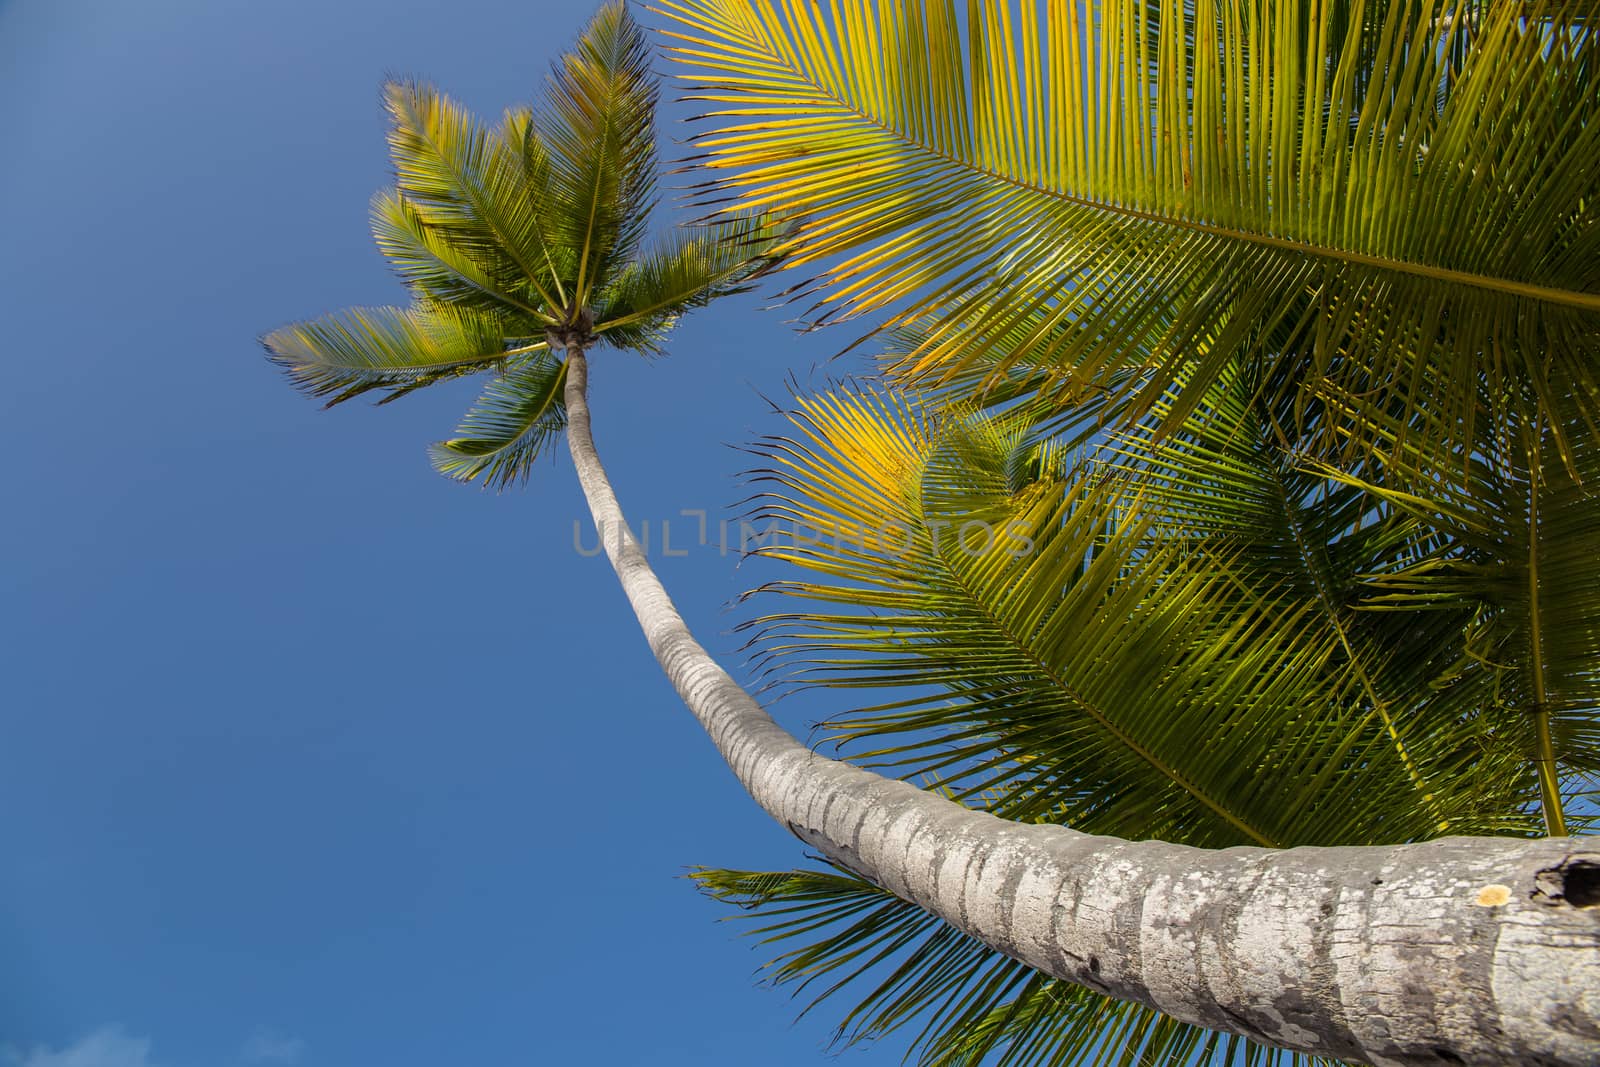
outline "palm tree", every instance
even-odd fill
[[[794,433],[766,442],[769,517],[800,522],[809,535],[766,550],[814,573],[774,588],[806,603],[759,621],[769,666],[838,690],[907,687],[828,725],[866,761],[978,809],[1120,839],[1067,861],[1045,844],[1016,862],[1023,832],[850,807],[828,795],[814,843],[836,871],[701,872],[709,891],[771,917],[764,933],[791,945],[774,974],[833,993],[851,977],[874,979],[840,1032],[867,1038],[920,1018],[919,1050],[927,1063],[1223,1062],[1303,1054],[1410,1063],[1593,1061],[1600,1031],[1570,1026],[1552,1005],[1596,980],[1598,854],[1562,836],[1592,822],[1600,697],[1600,581],[1590,555],[1600,516],[1600,169],[1600,82],[1590,4],[1367,3],[1027,4],[833,4],[833,19],[799,5],[686,0],[662,4],[689,91],[719,122],[699,138],[708,198],[782,210],[799,220],[787,247],[816,324],[877,315],[887,330],[886,377],[910,394],[842,394],[800,403]],[[1494,964],[1400,966],[1387,993],[1338,991],[1411,955],[1381,931],[1414,893],[1429,940],[1506,949],[1557,912],[1501,910],[1550,899],[1555,870],[1583,934],[1528,956],[1539,1039],[1507,1044]],[[1554,866],[1497,864],[1424,890],[1395,880],[1417,857],[1523,847],[1543,831]],[[1246,861],[1282,890],[1289,856],[1315,857],[1304,883],[1263,903],[1256,874],[1224,875],[1219,853],[1162,852],[1175,845],[1285,849]],[[1018,522],[1028,551],[983,539]],[[1271,950],[1241,962],[1240,943],[1276,936]],[[892,526],[909,538],[891,547],[872,535]],[[1152,842],[1144,864],[1125,840]]]
[[[700,661],[710,662],[686,632],[626,526],[594,445],[587,399],[588,357],[597,348],[655,354],[680,315],[744,288],[769,265],[774,233],[761,218],[741,218],[644,248],[658,165],[652,124],[657,94],[647,42],[621,1],[602,7],[551,75],[543,110],[511,109],[496,126],[486,126],[426,84],[399,81],[385,86],[396,185],[373,198],[371,215],[376,242],[413,294],[409,307],[357,308],[275,330],[263,340],[269,354],[306,393],[335,405],[374,390],[386,391],[380,405],[443,380],[484,373],[491,379],[452,437],[431,447],[434,467],[451,478],[503,487],[522,482],[562,428],[601,538],[647,631],[692,645]]]

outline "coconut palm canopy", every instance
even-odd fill
[[[500,486],[521,482],[565,424],[563,352],[599,346],[654,355],[680,315],[740,288],[766,264],[764,223],[737,219],[699,232],[675,233],[654,247],[645,247],[658,172],[654,127],[657,90],[648,42],[620,2],[601,7],[578,44],[554,68],[541,109],[513,108],[495,124],[484,124],[430,86],[416,81],[390,82],[384,91],[396,185],[375,195],[370,212],[377,245],[414,295],[410,307],[356,308],[274,331],[264,339],[269,353],[307,393],[334,405],[373,391],[384,391],[383,404],[439,381],[485,373],[492,379],[452,436],[430,450],[435,467],[450,477]]]
[[[791,430],[762,444],[763,513],[803,532],[765,551],[801,568],[758,599],[757,654],[780,679],[833,690],[846,707],[822,731],[857,759],[1009,818],[1212,847],[1398,843],[1454,834],[1529,836],[1584,832],[1592,823],[1600,745],[1600,576],[1590,557],[1600,529],[1600,167],[1600,84],[1591,5],[1434,3],[839,3],[829,6],[689,0],[659,4],[685,93],[707,116],[695,148],[707,200],[796,216],[787,262],[813,323],[868,323],[890,389],[842,390],[798,402]],[[772,975],[823,996],[856,990],[839,1032],[852,1040],[904,1029],[921,1063],[1289,1062],[1301,1057],[1209,1033],[1033,972],[839,868],[788,872],[701,871],[707,891],[750,908],[776,952]]]

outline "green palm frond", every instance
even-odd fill
[[[890,1033],[930,1004],[941,1006],[941,1014],[959,1016],[971,1013],[971,987],[990,987],[986,1001],[1014,975],[1026,975],[1027,969],[1002,958],[917,908],[847,873],[792,872],[783,876],[704,870],[693,874],[700,887],[714,897],[745,906],[762,905],[768,917],[800,913],[753,932],[766,944],[786,941],[792,937],[819,933],[848,919],[851,926],[796,950],[772,969],[775,982],[796,982],[801,992],[814,983],[822,983],[818,1001],[913,946],[918,946],[891,975],[840,1023],[838,1035],[856,1041]],[[973,975],[987,959],[1000,964],[988,976]]]
[[[1366,606],[1375,611],[1434,612],[1464,604],[1474,606],[1453,684],[1476,691],[1479,705],[1504,720],[1500,730],[1541,766],[1544,806],[1553,813],[1553,833],[1563,829],[1561,781],[1575,771],[1591,775],[1600,770],[1596,716],[1600,711],[1600,573],[1594,568],[1592,542],[1600,520],[1600,451],[1583,451],[1571,465],[1559,459],[1557,429],[1533,415],[1505,437],[1487,439],[1465,460],[1411,438],[1409,461],[1392,465],[1415,476],[1379,484],[1324,467],[1327,476],[1386,502],[1440,534],[1440,547],[1405,566],[1369,577],[1376,594]],[[1385,421],[1366,411],[1370,423]]]
[[[1423,838],[1442,832],[1529,832],[1530,768],[1482,719],[1462,713],[1460,691],[1430,689],[1461,646],[1460,630],[1417,628],[1442,643],[1385,650],[1348,604],[1360,572],[1393,559],[1412,536],[1404,527],[1353,535],[1327,558],[1296,548],[1294,525],[1316,512],[1321,500],[1309,486],[1283,485],[1285,474],[1255,436],[1224,464],[1191,447],[1133,471],[1120,456],[1127,446],[1041,460],[1022,420],[924,416],[905,402],[878,396],[834,395],[801,403],[793,436],[763,442],[769,491],[760,513],[778,524],[780,537],[758,551],[800,565],[813,577],[775,582],[771,590],[806,602],[806,608],[757,621],[766,666],[803,682],[841,690],[881,687],[908,694],[857,710],[826,725],[862,759],[906,777],[928,777],[1011,818],[1062,821],[1095,833],[1211,846],[1367,843]],[[1267,494],[1270,513],[1238,508],[1200,522],[1193,496],[1206,478],[1215,496]],[[1352,513],[1348,505],[1319,522],[1341,526]]]
[[[1402,4],[1204,0],[1196,4],[1127,2],[971,3],[963,17],[951,0],[912,4],[843,0],[829,8],[739,0],[660,2],[687,93],[717,125],[697,138],[698,162],[716,171],[706,195],[797,215],[790,266],[820,271],[797,295],[814,295],[819,323],[885,310],[891,326],[919,322],[927,330],[902,370],[934,386],[987,365],[989,384],[1001,384],[1015,352],[1046,351],[1075,394],[1100,386],[1146,410],[1183,375],[1198,388],[1242,347],[1264,349],[1356,390],[1386,381],[1400,403],[1433,408],[1442,427],[1461,426],[1474,399],[1449,386],[1484,374],[1542,397],[1576,394],[1591,430],[1600,407],[1600,169],[1600,96],[1588,3],[1473,4],[1439,0]]]
[[[778,240],[778,229],[760,217],[735,220],[681,233],[628,263],[617,275],[598,300],[596,335],[619,348],[652,353],[680,316],[722,296],[748,291],[756,277],[773,266],[772,251]]]
[[[1075,1067],[1079,1065],[1133,1063],[1151,1067],[1304,1067],[1326,1062],[1175,1022],[1150,1009],[1046,977],[951,928],[919,908],[844,870],[759,872],[700,869],[690,875],[712,899],[744,908],[755,925],[745,931],[763,944],[785,949],[763,968],[771,982],[809,996],[807,1011],[847,989],[861,989],[860,1000],[840,1022],[834,1039],[844,1044],[875,1040],[916,1026],[906,1055],[922,1067],[974,1067],[982,1062],[1004,1067]]]
[[[757,551],[796,564],[805,574],[765,588],[802,606],[755,621],[760,662],[800,683],[878,699],[822,725],[857,758],[1011,819],[1063,822],[1090,832],[1207,846],[1389,843],[1450,833],[1537,834],[1542,804],[1524,708],[1493,699],[1484,623],[1488,592],[1452,571],[1449,588],[1422,590],[1440,560],[1461,557],[1482,534],[1446,526],[1417,500],[1397,498],[1381,454],[1363,469],[1370,483],[1306,461],[1285,421],[1285,400],[1260,362],[1229,364],[1172,432],[1156,433],[1188,386],[1177,382],[1138,426],[1071,449],[1038,437],[1025,410],[985,416],[885,393],[837,393],[798,402],[790,433],[762,441],[763,515],[779,532]],[[923,1065],[1304,1064],[1317,1061],[1177,1023],[1155,1012],[1040,976],[847,872],[702,870],[693,877],[709,895],[749,910],[762,943],[784,946],[766,974],[819,1001],[852,990],[837,1036],[846,1043],[906,1031],[914,1060]],[[1555,732],[1568,805],[1593,808],[1585,777],[1592,705]],[[1567,638],[1592,680],[1596,621],[1579,608],[1565,620],[1588,636]],[[1577,512],[1550,521],[1564,560],[1582,543]],[[1568,480],[1547,492],[1546,508],[1579,507]],[[1583,587],[1573,598],[1588,604],[1593,578],[1562,572]],[[1011,539],[1002,551],[986,544],[989,529]]]
[[[920,318],[886,332],[874,355],[879,375],[888,387],[916,393],[920,405],[929,410],[948,407],[960,410],[1006,412],[1033,423],[1037,437],[1058,437],[1081,444],[1103,430],[1112,412],[1110,403],[1119,385],[1125,384],[1132,372],[1112,375],[1106,385],[1086,386],[1053,362],[1054,343],[1066,332],[1062,326],[1035,333],[1044,316],[1037,312],[1019,321],[977,353],[977,357],[935,384],[908,372],[908,356],[921,350],[941,325],[936,317]]]
[[[470,310],[445,307],[399,308],[353,308],[305,323],[282,327],[262,340],[270,355],[309,396],[329,398],[328,407],[370,390],[384,388],[400,393],[445,379],[475,373],[497,365],[511,357],[544,345],[542,340],[521,346],[507,340],[503,322]]]
[[[628,15],[625,3],[612,2],[598,10],[575,49],[558,61],[547,88],[545,108],[536,116],[529,133],[530,143],[541,142],[548,147],[549,162],[546,209],[555,240],[575,256],[566,299],[570,307],[584,305],[633,257],[644,234],[654,195],[657,167],[653,120],[658,88],[649,68],[650,50],[641,30]]]
[[[429,224],[415,206],[395,190],[384,190],[374,196],[370,209],[371,226],[377,246],[418,301],[470,308],[493,314],[518,316],[529,324],[529,329],[542,329],[549,316],[527,303],[526,287],[507,277],[504,269],[485,264],[451,241],[440,229]]]
[[[1470,598],[1434,601],[1432,613],[1409,612],[1381,619],[1357,609],[1374,598],[1374,575],[1397,573],[1434,556],[1449,539],[1404,510],[1390,507],[1368,486],[1305,467],[1261,386],[1238,364],[1225,369],[1204,396],[1201,414],[1191,415],[1176,434],[1157,438],[1148,427],[1168,421],[1168,400],[1156,404],[1150,423],[1109,443],[1118,468],[1136,477],[1148,495],[1148,506],[1173,536],[1199,537],[1204,543],[1240,545],[1258,569],[1258,581],[1313,609],[1325,645],[1318,658],[1341,666],[1341,699],[1355,701],[1376,717],[1420,791],[1431,797],[1450,782],[1429,782],[1405,738],[1406,724],[1398,716],[1417,709],[1416,694],[1447,674],[1452,658],[1462,653],[1464,632],[1478,605]],[[1438,805],[1437,833],[1455,829]],[[1451,705],[1466,706],[1467,690],[1457,688]],[[1435,716],[1444,700],[1437,693],[1426,703]]]
[[[526,112],[510,112],[501,131],[489,131],[467,112],[429,86],[415,82],[391,82],[384,90],[391,121],[389,143],[397,177],[397,197],[408,210],[385,211],[374,223],[381,248],[399,255],[394,261],[406,279],[424,286],[434,275],[435,246],[450,249],[442,268],[458,258],[472,265],[474,273],[461,276],[470,286],[480,274],[487,283],[483,288],[516,310],[551,322],[561,303],[560,279],[570,270],[571,247],[549,236],[544,197],[552,164],[532,132]]]
[[[457,429],[455,437],[435,444],[429,451],[436,470],[459,481],[483,480],[485,484],[503,488],[526,481],[534,463],[565,426],[566,413],[563,398],[566,363],[548,352],[544,352],[508,368],[504,374],[494,379]]]

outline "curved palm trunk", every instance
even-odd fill
[[[565,394],[571,454],[601,538],[656,659],[745,788],[768,813],[821,853],[986,943],[1048,974],[1159,1009],[1175,1018],[1304,1052],[1379,1064],[1494,1064],[1587,1065],[1600,1061],[1600,844],[1578,839],[1449,839],[1394,847],[1207,850],[1086,835],[1062,827],[1009,822],[814,753],[783,730],[694,640],[628,529],[592,441],[585,354],[570,350]]]

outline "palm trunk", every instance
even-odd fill
[[[1600,847],[1579,839],[1449,839],[1391,847],[1210,850],[1092,836],[1056,826],[1012,823],[816,754],[785,732],[694,640],[628,529],[592,442],[585,353],[569,351],[566,395],[569,446],[601,540],[660,666],[750,795],[775,819],[824,855],[997,949],[1047,974],[1158,1009],[1180,1020],[1323,1056],[1386,1064],[1489,1064],[1590,1065],[1600,1060]]]

